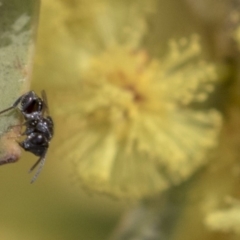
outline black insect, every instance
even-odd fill
[[[49,115],[49,111],[46,94],[44,90],[40,93],[42,98],[38,97],[36,93],[33,91],[28,92],[21,96],[14,102],[12,106],[4,110],[0,111],[0,114],[4,113],[12,109],[17,108],[22,114],[25,121],[22,125],[26,127],[24,132],[21,134],[26,136],[25,140],[18,144],[26,151],[28,151],[39,157],[35,164],[30,168],[29,172],[32,172],[39,164],[39,168],[31,181],[32,184],[35,181],[40,173],[45,162],[46,154],[49,147],[49,143],[53,136],[54,130],[54,124],[52,119]]]

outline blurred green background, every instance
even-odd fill
[[[107,239],[112,229],[115,225],[120,215],[124,208],[124,204],[117,201],[94,195],[91,196],[82,191],[72,176],[64,159],[53,159],[50,153],[47,158],[47,163],[37,182],[32,185],[29,182],[31,177],[26,173],[35,160],[34,156],[24,153],[19,163],[6,165],[0,168],[1,187],[0,224],[0,239],[10,240],[21,239],[37,240],[44,239],[48,240],[57,239],[61,240],[70,239]]]

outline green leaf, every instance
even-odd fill
[[[0,111],[9,107],[13,104],[16,99],[24,93],[29,90],[31,76],[32,58],[34,50],[34,46],[35,34],[37,26],[37,17],[39,12],[40,0],[0,0]],[[20,113],[16,110],[12,110],[8,112],[0,115],[0,133],[1,137],[0,142],[0,165],[5,163],[17,161],[20,156],[21,151],[16,141],[21,133],[21,126],[15,126],[20,124]]]

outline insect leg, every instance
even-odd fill
[[[43,154],[30,169],[29,172],[30,174],[39,164],[39,166],[36,173],[35,174],[30,183],[31,183],[31,184],[35,182],[43,167],[45,162],[46,152],[47,152],[46,150]]]

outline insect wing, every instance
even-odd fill
[[[49,110],[47,96],[45,90],[42,90],[41,93],[42,98],[44,105],[43,113],[45,110],[48,116],[49,114]]]

